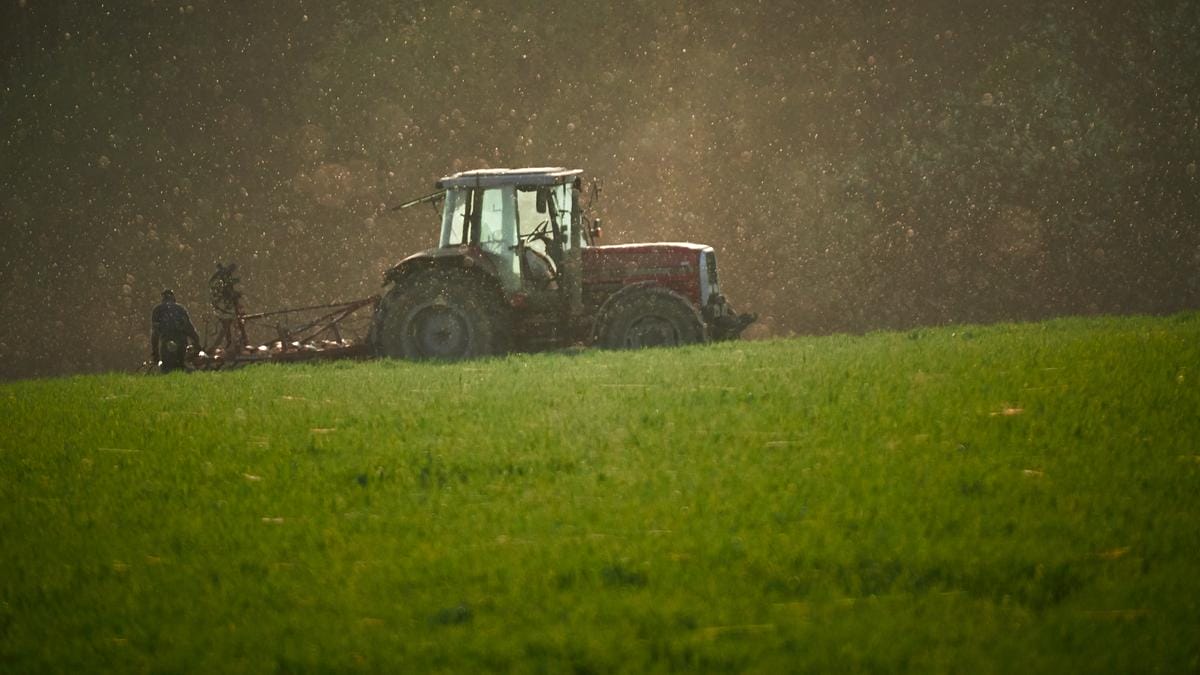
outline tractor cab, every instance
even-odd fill
[[[564,263],[573,249],[587,246],[589,235],[582,226],[576,201],[580,170],[556,168],[533,168],[529,169],[486,169],[463,172],[442,178],[435,186],[445,192],[439,249],[476,248],[484,253],[494,265],[500,283],[506,293],[539,291],[557,288]]]

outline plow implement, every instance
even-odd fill
[[[301,361],[369,358],[374,354],[367,337],[371,320],[379,302],[378,296],[349,301],[250,313],[245,312],[241,303],[242,293],[237,289],[236,264],[219,265],[209,282],[212,305],[218,319],[215,339],[210,331],[206,331],[205,347],[188,354],[186,363],[193,370],[224,370],[257,363],[288,363]]]
[[[229,328],[236,328],[239,337],[265,330],[273,332],[273,338],[257,343],[242,340],[240,345],[234,345],[231,337],[225,343],[209,349],[202,349],[189,357],[188,364],[195,370],[219,370],[266,362],[291,362],[353,358],[368,358],[374,354],[361,326],[368,325],[379,299],[374,296],[368,298],[346,302],[237,315],[232,320],[223,319],[219,337],[232,332]]]

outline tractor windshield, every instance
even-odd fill
[[[572,225],[572,191],[569,185],[556,185],[552,186],[518,186],[517,194],[518,235],[529,244],[540,242],[560,251],[570,249],[570,229]]]

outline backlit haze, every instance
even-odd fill
[[[615,2],[217,2],[2,0],[0,21],[0,378],[131,369],[148,356],[149,314],[163,288],[173,287],[203,333],[210,318],[206,283],[217,262],[237,261],[250,311],[357,298],[379,292],[382,272],[400,258],[435,244],[438,217],[427,205],[392,213],[388,206],[428,193],[439,175],[472,168],[562,165],[604,181],[593,215],[603,218],[606,242],[695,241],[716,247],[725,292],[738,309],[761,314],[751,338],[1108,313],[1164,313],[1200,307],[1200,2],[1125,3]]]

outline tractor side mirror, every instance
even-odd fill
[[[589,231],[591,239],[598,240],[602,235],[602,223],[600,219],[595,219],[591,222]]]
[[[546,188],[538,188],[536,192],[536,209],[537,213],[542,214],[547,213],[548,207],[547,205],[548,201],[548,194]]]

